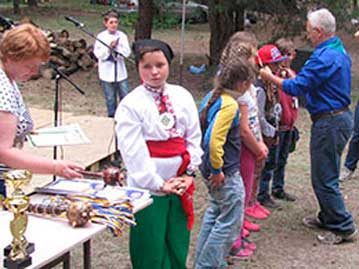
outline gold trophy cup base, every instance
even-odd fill
[[[29,242],[26,248],[26,253],[29,255],[35,251],[35,247],[34,243],[31,243]],[[9,246],[8,244],[8,246],[4,248],[4,257],[6,257],[10,254],[12,247],[11,243]]]
[[[4,268],[13,269],[20,269],[25,268],[31,265],[32,261],[32,260],[31,256],[27,256],[26,258],[19,260],[12,260],[9,258],[5,258],[3,264]]]

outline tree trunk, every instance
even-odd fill
[[[353,0],[353,9],[354,11],[358,11],[358,0]]]
[[[210,29],[210,51],[209,64],[214,65],[218,64],[222,50],[229,39],[234,32],[243,29],[243,16],[244,10],[239,6],[235,5],[234,1],[218,0],[208,0],[208,17]]]
[[[236,6],[235,20],[235,31],[243,31],[244,29],[244,24],[245,8],[241,6]]]
[[[38,6],[37,0],[28,0],[28,6],[31,8],[37,8]]]
[[[138,8],[139,16],[135,29],[135,40],[142,39],[151,38],[152,30],[152,23],[154,12],[154,5],[153,0],[139,0],[139,6]]]
[[[20,14],[20,0],[13,0],[13,8],[14,14]]]

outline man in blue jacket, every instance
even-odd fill
[[[267,70],[263,69],[259,72],[263,79],[269,80],[281,87],[288,94],[293,96],[306,95],[307,109],[311,116],[312,122],[310,144],[311,166],[311,177],[313,189],[319,203],[319,211],[317,215],[305,217],[302,222],[306,227],[326,229],[328,233],[316,236],[321,243],[334,244],[355,240],[357,233],[351,214],[346,210],[344,200],[339,188],[340,159],[344,148],[351,134],[353,128],[352,115],[349,109],[351,88],[351,61],[341,41],[335,34],[336,23],[335,18],[328,9],[319,9],[308,14],[306,28],[308,36],[315,50],[302,69],[294,79],[280,79]]]

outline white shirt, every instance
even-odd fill
[[[164,181],[176,176],[177,171],[182,162],[181,156],[177,156],[169,158],[151,158],[146,143],[147,140],[163,141],[170,138],[169,132],[161,125],[159,112],[154,100],[156,94],[147,90],[141,85],[136,88],[123,99],[117,108],[115,116],[116,125],[115,129],[118,140],[118,146],[128,172],[127,184],[130,186],[148,189],[155,193],[163,186]],[[190,166],[197,167],[201,162],[201,157],[203,152],[200,146],[201,140],[201,133],[197,108],[191,94],[181,86],[166,84],[165,91],[168,95],[173,107],[176,118],[176,129],[179,136],[184,138],[186,143],[186,147],[191,157]]]
[[[100,80],[108,82],[119,82],[124,80],[128,77],[124,58],[118,54],[116,61],[112,60],[109,60],[110,54],[110,49],[101,43],[98,39],[102,41],[109,46],[111,42],[119,39],[118,44],[114,50],[121,54],[125,57],[127,57],[131,54],[131,50],[129,44],[126,34],[120,31],[116,31],[113,35],[107,29],[97,35],[97,39],[94,46],[94,53],[98,60],[98,68],[99,76]],[[115,80],[115,63],[117,63],[117,80]]]
[[[241,96],[237,99],[237,101],[240,105],[244,105],[248,107],[248,124],[252,132],[258,141],[262,141],[259,119],[259,111],[257,101],[257,96],[256,98],[257,92],[256,87],[252,84],[249,90],[247,91]]]

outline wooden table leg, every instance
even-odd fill
[[[70,269],[70,252],[66,252],[68,253],[64,254],[63,265],[63,269]]]
[[[84,269],[91,269],[91,240],[87,240],[83,245],[84,265]]]

